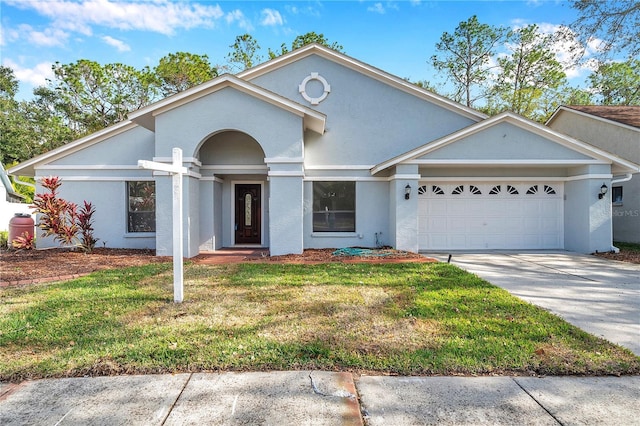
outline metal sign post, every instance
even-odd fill
[[[187,168],[182,166],[182,150],[179,148],[173,148],[172,153],[172,164],[168,164],[144,160],[138,160],[138,167],[155,171],[161,171],[166,172],[172,175],[172,186],[173,208],[172,212],[173,232],[173,265],[174,287],[174,303],[181,303],[183,300],[183,232],[182,181],[183,175],[187,173]]]

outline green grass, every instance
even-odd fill
[[[627,350],[590,335],[452,265],[442,263],[285,265],[281,264],[252,263],[233,265],[210,266],[187,264],[185,271],[185,302],[172,304],[172,278],[169,264],[155,264],[142,267],[99,272],[80,279],[48,285],[0,290],[0,380],[15,380],[31,378],[113,374],[237,370],[269,370],[314,369],[401,374],[640,374],[640,359]]]
[[[622,251],[626,251],[632,253],[640,253],[640,244],[635,243],[615,242],[614,241],[614,246],[619,248]]]

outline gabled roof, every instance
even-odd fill
[[[370,170],[371,174],[375,174],[381,171],[398,164],[410,161],[479,132],[501,123],[509,123],[543,137],[575,151],[616,166],[619,172],[635,172],[640,171],[640,166],[593,146],[555,131],[550,128],[513,113],[507,111],[443,137],[377,165]]]
[[[38,164],[46,162],[51,162],[70,154],[132,129],[139,126],[131,121],[126,120],[76,140],[59,147],[23,162],[9,169],[8,173],[12,175],[27,175],[32,176],[34,172],[33,167]],[[24,174],[26,172],[29,174]]]
[[[225,88],[230,87],[295,114],[303,118],[304,127],[320,134],[324,134],[326,116],[321,113],[237,77],[229,74],[225,74],[218,77],[142,108],[129,114],[129,119],[134,122],[150,130],[155,132],[155,116]]]
[[[438,105],[444,108],[476,121],[488,118],[485,114],[422,88],[405,80],[317,43],[312,43],[237,74],[239,78],[249,81],[311,55],[316,55],[344,66],[355,71],[410,94]]]
[[[546,125],[549,125],[557,116],[561,111],[568,111],[579,114],[592,116],[596,118],[602,119],[619,125],[623,125],[640,130],[640,106],[609,106],[587,105],[570,105],[566,106],[560,106],[554,113],[551,118],[547,121]]]

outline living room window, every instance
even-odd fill
[[[151,181],[130,181],[126,183],[127,185],[127,201],[128,209],[127,232],[131,233],[152,232],[156,232],[155,213],[155,182]]]
[[[355,201],[356,197],[355,182],[344,181],[346,182],[313,182],[313,232],[355,232]]]

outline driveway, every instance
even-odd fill
[[[497,251],[493,252],[452,252],[451,263],[467,270],[525,300],[555,313],[569,322],[590,333],[625,347],[640,356],[640,265],[620,262],[564,251],[527,251],[521,252]],[[425,255],[447,262],[448,253],[425,253]]]

